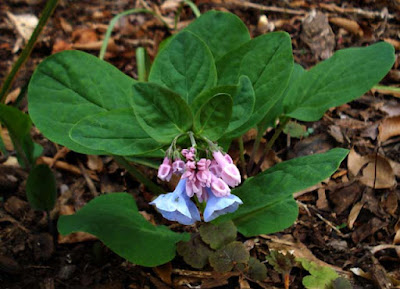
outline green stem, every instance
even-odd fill
[[[286,117],[282,118],[278,127],[275,131],[272,137],[268,142],[265,148],[264,149],[262,157],[260,159],[256,165],[255,170],[254,168],[253,173],[255,173],[259,171],[262,163],[264,159],[265,158],[275,142],[281,133],[284,129],[288,122],[289,122],[290,118]]]
[[[131,14],[142,13],[147,13],[151,14],[156,17],[167,27],[169,27],[168,25],[159,15],[152,11],[147,9],[132,9],[125,11],[114,16],[110,22],[106,32],[105,35],[99,54],[99,59],[103,60],[105,55],[110,37],[115,25],[120,18]]]
[[[187,0],[182,1],[189,6],[193,12],[197,19],[198,18],[201,16],[201,13],[198,8],[192,1],[188,0]]]
[[[133,166],[124,158],[120,156],[114,156],[114,158],[118,164],[119,164],[123,167],[140,182],[143,184],[155,194],[158,195],[166,193],[157,185],[150,180],[145,176],[138,170]]]
[[[180,16],[181,13],[185,3],[186,4],[191,8],[191,9],[197,18],[201,16],[201,14],[198,8],[192,1],[188,0],[183,0],[178,8],[178,9],[175,15],[174,22],[174,30],[177,30],[177,26]]]
[[[146,51],[144,47],[138,47],[136,50],[136,59],[138,75],[138,80],[142,82],[146,82],[148,77],[147,64],[146,65],[147,59],[146,61],[147,55]]]
[[[58,0],[48,0],[40,18],[38,24],[34,30],[28,42],[22,51],[11,71],[6,78],[2,87],[0,91],[0,103],[4,103],[6,98],[7,93],[11,87],[13,81],[19,70],[27,59],[28,59],[31,53],[40,34],[54,10],[57,4]]]
[[[374,88],[372,89],[379,89],[384,90],[391,91],[395,92],[400,93],[400,87],[385,86],[383,85],[376,85],[372,87]]]
[[[248,165],[248,174],[251,172],[255,162],[255,157],[259,147],[261,140],[262,139],[264,130],[263,131],[264,123],[261,123],[257,128],[257,134],[256,138],[254,142],[252,151]]]
[[[245,163],[244,152],[244,145],[243,138],[241,135],[238,139],[239,146],[240,152],[240,159],[242,174],[245,175],[246,173],[245,169],[246,169]]]

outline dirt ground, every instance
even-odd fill
[[[249,246],[251,255],[263,261],[271,248],[286,249],[320,264],[334,268],[351,281],[353,288],[400,288],[400,210],[398,206],[400,191],[397,182],[400,176],[400,93],[377,87],[355,101],[329,110],[320,121],[313,123],[296,123],[296,128],[309,133],[307,137],[297,138],[282,134],[261,166],[263,170],[283,160],[340,147],[351,149],[351,153],[331,178],[305,191],[294,194],[300,209],[297,222],[283,232],[247,239],[239,235],[238,240]],[[155,268],[145,268],[129,263],[106,248],[101,242],[86,235],[60,237],[54,228],[48,228],[46,215],[29,207],[25,194],[26,172],[15,164],[15,152],[8,157],[0,156],[0,288],[50,289],[55,288],[87,289],[158,288],[250,288],[285,288],[281,276],[266,262],[268,277],[263,281],[246,280],[236,274],[218,274],[208,267],[201,271],[192,269],[178,255],[171,263]],[[265,1],[199,0],[194,2],[202,12],[214,9],[233,12],[244,21],[253,37],[273,31],[285,31],[291,34],[295,61],[307,69],[331,55],[335,50],[356,46],[365,46],[380,41],[386,41],[395,46],[397,59],[391,71],[380,84],[390,86],[399,86],[400,4],[399,0],[385,1]],[[143,14],[128,15],[120,20],[114,30],[105,59],[130,76],[136,78],[135,48],[144,46],[153,60],[161,40],[175,32],[173,22],[180,1],[118,0],[87,1],[61,0],[45,28],[30,58],[22,68],[8,96],[8,102],[13,103],[24,91],[36,65],[53,53],[68,49],[78,49],[98,55],[104,34],[112,17],[125,10],[135,8],[148,8],[163,16],[170,28],[152,16]],[[182,226],[162,220],[148,204],[152,194],[123,170],[110,157],[88,156],[71,152],[45,139],[37,130],[33,129],[33,139],[45,147],[41,162],[53,165],[57,180],[59,196],[52,218],[55,227],[58,214],[76,211],[99,193],[126,191],[133,194],[140,209],[149,220],[163,223],[177,230],[186,230]],[[4,79],[19,55],[26,40],[21,25],[27,30],[32,20],[28,16],[14,17],[23,14],[39,16],[45,4],[42,0],[2,0],[0,4],[0,79]],[[301,281],[308,272],[295,267],[290,274],[290,288],[304,288]],[[185,5],[179,18],[178,31],[196,18],[190,8]],[[245,136],[246,158],[251,154],[255,133],[250,131]],[[143,167],[138,167],[150,178],[156,181],[156,171]],[[230,152],[235,161],[239,161],[238,145],[234,143]],[[26,97],[19,104],[20,110],[27,111]],[[263,144],[273,135],[266,131]]]

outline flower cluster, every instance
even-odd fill
[[[161,195],[151,202],[165,218],[172,221],[176,221],[182,224],[189,225],[201,220],[200,219],[200,212],[191,198],[195,195],[199,202],[207,202],[203,214],[204,221],[208,222],[224,214],[234,212],[242,202],[239,198],[231,193],[231,188],[238,186],[241,182],[241,176],[239,171],[228,154],[224,154],[221,150],[213,148],[212,155],[212,159],[198,157],[196,149],[193,145],[190,149],[184,149],[179,152],[176,150],[172,154],[170,149],[158,170],[158,176],[161,180],[170,181],[173,174],[181,176],[179,183],[173,192]],[[181,156],[186,160],[182,160]]]

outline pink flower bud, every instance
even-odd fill
[[[172,169],[174,174],[181,174],[183,173],[185,168],[185,164],[182,160],[178,159],[176,159],[172,164]]]
[[[220,177],[222,170],[221,168],[215,160],[212,160],[210,165],[209,168],[210,172],[216,176],[216,177]]]
[[[211,189],[215,196],[219,197],[223,197],[231,195],[230,194],[230,189],[226,183],[223,180],[212,175],[211,188]]]
[[[171,160],[167,157],[165,157],[162,164],[160,166],[158,170],[158,178],[159,178],[164,181],[170,181],[170,180],[172,176],[172,171]]]
[[[230,187],[234,187],[238,186],[241,182],[241,176],[239,171],[237,167],[233,164],[229,164],[222,169],[221,177]]]

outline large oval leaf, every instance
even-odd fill
[[[206,102],[202,106],[197,113],[194,118],[194,129],[197,134],[202,135],[213,141],[218,140],[223,134],[228,127],[232,112],[232,99],[230,95],[225,93],[221,93],[213,96]]]
[[[74,142],[69,136],[69,130],[78,122],[85,117],[114,109],[130,107],[132,95],[132,86],[135,81],[111,65],[89,54],[79,51],[63,51],[47,58],[37,67],[30,81],[28,90],[29,112],[32,120],[41,132],[50,140],[65,146],[75,151],[88,154],[100,154],[105,152],[87,148]]]
[[[242,199],[243,203],[235,213],[225,215],[217,219],[217,223],[229,219],[233,220],[239,232],[246,236],[254,236],[260,234],[267,234],[283,230],[293,224],[296,219],[298,210],[296,203],[293,199],[292,194],[309,187],[325,179],[335,172],[344,158],[348,155],[348,150],[342,149],[333,149],[325,153],[302,157],[280,163],[258,175],[249,179],[240,187],[231,192]]]
[[[385,42],[381,42],[368,47],[344,49],[336,52],[331,58],[320,63],[299,77],[290,88],[283,102],[285,115],[304,121],[315,121],[321,118],[328,108],[337,106],[346,103],[359,97],[380,81],[387,73],[393,65],[395,59],[393,46]]]
[[[237,83],[241,75],[247,75],[252,83],[255,94],[255,104],[253,113],[247,123],[236,129],[236,133],[233,137],[239,136],[263,119],[263,118],[276,103],[286,87],[293,68],[293,59],[290,36],[284,32],[273,32],[257,37],[253,39],[227,54],[216,63],[218,74],[218,85],[224,85]]]
[[[184,31],[175,36],[158,54],[152,66],[149,77],[149,81],[165,86],[170,89],[179,94],[189,105],[197,95],[208,88],[213,87],[217,82],[216,70],[213,57],[207,46],[197,36],[190,32]]]
[[[250,35],[248,30],[244,23],[240,19],[240,18],[233,14],[219,11],[208,11],[194,21],[185,29],[195,34],[206,43],[216,60],[218,59],[230,51],[250,40]]]
[[[153,83],[136,83],[133,87],[134,94],[133,105],[135,114],[139,123],[142,127],[152,138],[161,143],[166,144],[171,143],[174,137],[181,133],[185,133],[192,127],[193,121],[192,113],[189,107],[179,95],[168,89],[160,85]]]
[[[139,155],[155,150],[163,146],[158,143],[143,130],[139,124],[135,116],[132,108],[122,109],[112,110],[98,114],[92,115],[83,119],[73,126],[70,132],[70,136],[72,140],[88,148],[96,150],[103,150],[111,154],[128,156]]]
[[[129,261],[139,265],[153,267],[167,262],[173,259],[175,255],[176,243],[180,241],[189,241],[189,235],[176,233],[171,231],[166,226],[155,226],[148,222],[143,217],[138,211],[134,200],[131,195],[124,193],[112,193],[95,198],[75,214],[67,216],[61,216],[58,222],[58,230],[63,235],[69,234],[75,232],[86,232],[95,235],[107,246],[116,253]]]

